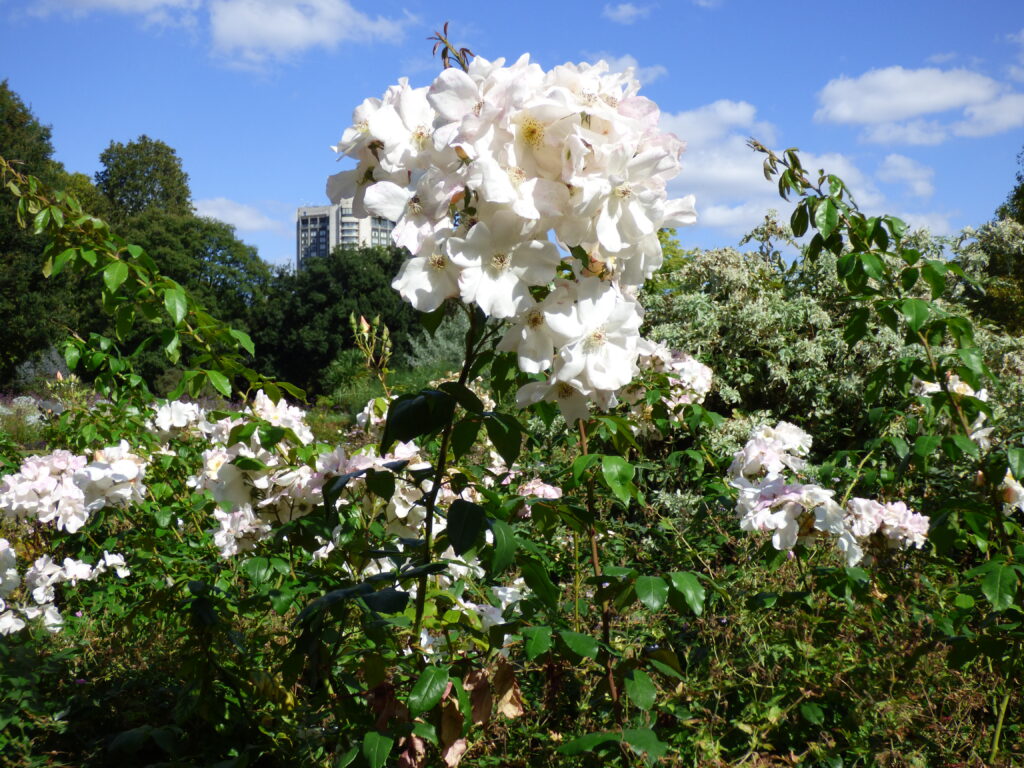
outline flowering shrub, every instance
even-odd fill
[[[815,228],[807,253],[837,271],[829,295],[849,301],[839,324],[811,301],[809,317],[829,319],[831,356],[862,344],[870,328],[885,328],[892,356],[863,376],[862,396],[843,401],[861,422],[851,429],[833,406],[827,451],[797,424],[740,413],[730,420],[708,409],[715,398],[761,410],[723,371],[642,337],[642,285],[662,264],[660,229],[694,221],[693,199],[667,200],[666,183],[678,170],[682,141],[659,130],[657,106],[638,95],[636,80],[599,64],[542,68],[524,57],[509,66],[456,51],[439,35],[449,67],[425,89],[401,82],[359,106],[337,149],[358,163],[327,183],[332,198],[353,197],[357,209],[396,220],[395,240],[411,253],[392,285],[436,329],[450,302],[467,316],[461,370],[415,393],[390,392],[387,329],[352,317],[358,344],[386,394],[368,403],[346,440],[318,443],[288,384],[267,381],[244,363],[252,342],[209,317],[141,251],[120,243],[100,223],[7,170],[22,216],[55,236],[47,271],[81,268],[102,279],[104,302],[124,332],[145,316],[167,357],[188,362],[181,389],[242,396],[238,410],[153,400],[115,339],[73,339],[68,364],[88,370],[108,402],[70,408],[53,425],[55,451],[21,460],[0,486],[4,539],[0,539],[0,650],[26,670],[45,641],[89,644],[89,631],[152,650],[173,683],[173,702],[150,721],[118,720],[103,757],[183,763],[456,766],[489,738],[519,729],[523,764],[654,763],[689,749],[695,762],[742,762],[757,751],[840,759],[837,733],[867,705],[839,668],[816,667],[815,648],[859,611],[869,633],[893,626],[893,595],[930,603],[914,638],[922,655],[941,643],[961,666],[984,655],[999,698],[990,743],[996,757],[1019,667],[1020,527],[1024,451],[1008,438],[983,385],[991,375],[971,322],[938,299],[963,269],[920,253],[897,218],[864,218],[836,177],[810,178],[793,151],[768,155],[767,173],[800,198],[790,224],[798,237]],[[801,611],[778,644],[747,642],[775,604]],[[769,654],[736,677],[725,676],[730,621],[747,621],[730,652]],[[760,559],[735,530],[772,535]],[[798,675],[777,694],[760,676]],[[828,361],[809,342],[793,360]],[[891,688],[903,681],[888,667],[880,678]],[[729,290],[747,291],[737,267]]]

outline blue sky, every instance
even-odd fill
[[[673,184],[674,194],[696,194],[700,223],[679,233],[683,246],[731,245],[772,207],[786,208],[760,173],[760,160],[743,146],[751,135],[776,148],[799,147],[808,166],[821,166],[844,177],[867,212],[894,213],[943,235],[986,221],[1011,188],[1024,135],[1024,4],[1018,0],[864,0],[846,5],[778,0],[671,0],[610,3],[563,0],[447,4],[415,0],[0,0],[0,74],[44,122],[52,125],[56,156],[70,170],[93,174],[105,146],[146,134],[173,146],[183,160],[198,211],[227,221],[271,263],[286,263],[294,258],[294,212],[298,205],[323,203],[326,177],[340,169],[331,150],[363,97],[378,96],[402,75],[426,85],[439,70],[426,38],[447,20],[455,40],[487,58],[516,58],[525,51],[546,68],[568,61],[607,59],[616,67],[636,66],[645,94],[661,106],[663,125],[688,142],[683,172]]]

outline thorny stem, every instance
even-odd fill
[[[602,602],[602,638],[607,650],[605,665],[606,678],[612,702],[621,715],[619,704],[619,692],[615,682],[611,646],[611,635],[610,631],[612,614],[610,601],[606,598]],[[590,542],[592,567],[600,588],[600,578],[602,574],[600,563],[596,528],[592,521],[588,531]],[[592,518],[596,517],[594,498],[594,479],[591,473],[587,488],[587,508]],[[582,450],[585,454],[589,454],[588,442],[585,422],[581,419],[578,423]]]
[[[1005,716],[1010,697],[1010,692],[1005,692],[1000,702],[996,727],[993,736],[989,759],[989,764],[994,765],[999,749],[999,744]]]
[[[421,564],[425,566],[431,562],[433,541],[433,520],[437,496],[442,485],[447,467],[447,455],[455,422],[454,411],[442,430],[438,460],[431,487],[424,498],[424,505],[426,512],[423,552]],[[466,333],[465,346],[465,359],[457,381],[461,385],[465,385],[476,358],[478,348],[475,344],[479,323],[477,314],[470,311],[470,326]],[[418,639],[424,611],[427,590],[428,574],[424,573],[419,576],[415,608],[415,619],[413,629],[414,641]]]
[[[845,507],[846,504],[852,491],[860,477],[864,466],[874,453],[873,449],[867,453],[860,462],[857,467],[855,475],[853,479],[850,483],[839,504],[841,507]]]

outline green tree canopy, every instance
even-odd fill
[[[276,377],[291,381],[313,394],[321,393],[323,371],[342,351],[353,346],[348,316],[352,313],[370,318],[379,315],[391,332],[399,359],[407,352],[409,335],[419,328],[418,313],[402,300],[390,284],[408,254],[403,249],[376,247],[347,250],[337,247],[328,257],[307,259],[299,273],[278,272],[268,293],[260,323],[252,329],[259,356]]]
[[[122,226],[120,234],[130,242],[142,246],[158,265],[162,273],[182,283],[214,316],[238,326],[251,327],[251,311],[263,304],[272,273],[270,267],[260,259],[255,248],[237,239],[233,226],[210,218],[152,209],[131,219]]]
[[[110,203],[112,217],[115,222],[120,222],[153,208],[180,215],[192,214],[191,194],[187,175],[175,150],[163,142],[143,135],[125,144],[113,141],[100,156],[102,168],[95,176],[97,187]]]
[[[46,241],[19,227],[16,218],[16,198],[4,194],[0,199],[0,326],[3,330],[3,342],[0,346],[0,386],[9,382],[18,364],[53,344],[64,331],[63,325],[77,315],[74,291],[67,281],[46,281],[41,272],[42,263],[41,254]],[[58,185],[64,175],[62,164],[54,161],[50,127],[42,124],[5,80],[0,84],[0,155],[15,164],[22,171],[36,176],[47,183]]]

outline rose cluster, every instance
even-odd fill
[[[84,525],[91,513],[108,506],[124,506],[142,499],[146,489],[142,482],[147,463],[131,451],[126,440],[96,452],[92,461],[64,450],[25,459],[18,472],[4,477],[0,483],[0,511],[7,517],[20,520],[27,519],[44,523],[52,523],[59,529],[73,534]]]
[[[8,541],[0,537],[0,636],[9,635],[26,627],[28,622],[39,618],[46,630],[52,633],[59,632],[63,625],[63,619],[57,606],[55,586],[65,581],[74,586],[80,581],[91,581],[112,569],[120,579],[131,575],[123,556],[104,551],[102,558],[94,565],[67,557],[60,566],[48,555],[39,556],[22,577],[18,572],[16,553]],[[20,587],[25,596],[32,598],[10,606],[5,602]]]
[[[806,464],[805,459],[812,444],[811,436],[791,423],[779,422],[775,427],[761,426],[754,430],[745,446],[735,454],[729,470],[730,484],[739,491],[736,511],[743,531],[771,531],[773,546],[779,550],[792,550],[797,543],[809,544],[825,535],[836,536],[836,545],[845,556],[847,565],[854,566],[864,558],[866,541],[879,537],[890,547],[923,547],[929,528],[929,517],[911,511],[902,501],[885,503],[859,498],[851,498],[844,508],[834,500],[835,491],[813,484],[802,483],[786,476],[786,471],[799,472]]]
[[[521,370],[549,377],[522,387],[518,396],[521,407],[542,400],[556,401],[570,422],[586,416],[590,402],[608,408],[637,372],[642,314],[635,291],[663,262],[658,229],[695,223],[693,196],[669,201],[665,185],[679,170],[683,141],[658,129],[659,111],[653,102],[636,94],[640,84],[629,74],[610,73],[606,63],[558,66],[547,72],[524,56],[513,64],[476,58],[463,70],[446,68],[429,87],[414,88],[403,78],[380,98],[366,99],[354,112],[353,125],[345,130],[335,150],[358,161],[357,169],[332,176],[327,183],[330,199],[352,198],[355,215],[369,213],[395,221],[394,242],[412,252],[392,285],[418,310],[430,312],[452,297],[479,308],[486,316],[511,321],[501,349],[516,352]]]

